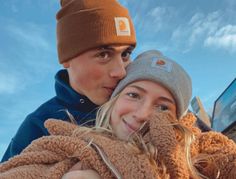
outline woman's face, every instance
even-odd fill
[[[115,104],[111,114],[110,124],[113,130],[117,137],[123,140],[127,140],[131,134],[139,130],[144,124],[148,120],[149,120],[152,114],[159,109],[164,110],[169,110],[176,117],[176,106],[174,98],[171,94],[166,88],[155,82],[146,80],[137,81],[130,84],[122,91]]]

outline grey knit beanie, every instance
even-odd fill
[[[191,80],[189,76],[183,68],[178,64],[172,60],[165,56],[160,52],[156,50],[151,50],[143,53],[138,56],[132,63],[128,65],[127,69],[127,75],[124,79],[120,81],[113,93],[111,98],[115,96],[125,88],[129,84],[135,81],[144,80],[149,80],[157,82],[165,87],[170,91],[174,98],[176,102],[177,106],[177,118],[181,118],[186,112],[192,95],[192,85]]]

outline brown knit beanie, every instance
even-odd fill
[[[57,46],[58,50],[59,62],[62,63],[71,59],[88,50],[98,47],[106,45],[136,45],[136,40],[134,28],[130,17],[127,9],[122,6],[115,0],[61,0],[61,8],[57,14]]]

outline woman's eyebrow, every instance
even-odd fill
[[[162,96],[157,99],[160,100],[166,101],[170,103],[175,105],[175,101],[171,99],[164,96]],[[147,90],[139,86],[135,85],[131,85],[127,87],[135,88],[142,91],[147,93]]]
[[[163,97],[159,97],[158,100],[161,100],[166,101],[175,105],[175,101],[169,98],[162,96]]]
[[[135,88],[144,92],[147,92],[147,90],[139,86],[135,85],[131,85],[127,87],[134,88]]]

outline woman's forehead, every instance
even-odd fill
[[[136,89],[144,92],[149,94],[149,93],[154,95],[159,96],[167,97],[171,99],[173,99],[173,101],[175,101],[173,96],[171,92],[163,85],[160,83],[149,80],[138,80],[140,81],[135,81],[126,86],[125,89],[135,88]]]

